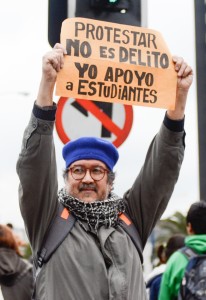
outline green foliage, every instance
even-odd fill
[[[182,213],[177,211],[173,215],[168,217],[168,218],[160,220],[157,224],[156,226],[159,231],[159,235],[157,239],[157,242],[162,243],[166,242],[168,239],[170,237],[175,234],[182,234],[187,235],[186,226],[186,218]]]
[[[157,251],[160,246],[161,245],[166,245],[167,242],[169,238],[175,234],[182,234],[186,236],[187,235],[186,226],[186,218],[181,212],[177,211],[175,213],[167,218],[160,220],[153,231],[152,235],[154,247],[153,246],[152,261],[153,265],[159,264],[158,263]]]

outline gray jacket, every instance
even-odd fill
[[[97,237],[85,229],[77,221],[71,232],[50,259],[48,263],[44,265],[37,279],[37,300],[44,300],[138,300],[147,300],[141,262],[138,253],[130,238],[120,226],[107,229],[101,226]],[[58,188],[57,181],[57,175],[53,137],[53,121],[38,119],[32,114],[29,124],[24,133],[22,149],[17,164],[17,170],[20,180],[19,192],[20,206],[26,229],[34,254],[39,250],[43,238],[56,211],[58,203],[57,192]],[[178,177],[184,153],[183,138],[185,132],[172,132],[162,125],[160,131],[153,140],[150,146],[143,166],[131,189],[126,192],[124,196],[127,202],[127,212],[136,226],[144,246],[154,226],[164,211],[172,193]]]

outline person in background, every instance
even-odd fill
[[[164,211],[171,196],[178,178],[184,155],[185,142],[184,121],[184,116],[188,92],[193,78],[193,72],[190,66],[180,57],[173,57],[174,67],[177,73],[176,105],[175,110],[167,110],[161,129],[152,141],[142,168],[130,189],[121,197],[112,192],[115,176],[114,169],[119,157],[118,149],[110,142],[99,138],[88,136],[73,140],[63,146],[63,157],[65,161],[65,170],[64,174],[65,186],[58,191],[56,160],[53,136],[54,121],[57,107],[53,100],[53,92],[58,72],[63,68],[66,51],[61,44],[56,44],[52,50],[43,56],[42,69],[42,76],[37,97],[33,107],[32,116],[24,134],[22,148],[17,164],[17,172],[20,179],[19,194],[20,208],[34,255],[39,251],[46,232],[47,232],[61,202],[67,211],[76,217],[76,221],[71,231],[46,264],[44,264],[37,277],[35,295],[37,300],[59,300],[112,299],[147,300],[140,253],[136,249],[131,239],[119,224],[119,217],[124,211],[136,227],[143,249],[152,230]],[[131,168],[136,168],[136,159],[134,156],[132,165],[125,171],[128,177]],[[78,127],[78,121],[73,126]]]
[[[32,263],[33,263],[32,251],[29,243],[28,240],[26,241],[18,234],[15,231],[15,229],[12,223],[7,223],[6,225],[10,228],[11,228],[12,231],[18,246],[20,252],[23,258],[25,258]]]
[[[13,224],[11,223],[7,223],[6,225],[11,229],[16,240],[18,247],[23,247],[27,246],[27,244],[19,235],[15,233]]]
[[[172,236],[171,236],[167,242],[166,246],[160,245],[158,250],[161,249],[160,254],[159,252],[160,260],[161,264],[157,267],[153,269],[153,270],[147,279],[147,283],[146,288],[147,286],[149,296],[149,300],[158,300],[158,296],[161,282],[162,276],[165,270],[167,261],[172,254],[179,249],[184,246],[184,242],[185,236],[181,234],[176,234]]]
[[[194,250],[195,253],[200,254],[206,254],[206,201],[199,201],[194,203],[190,207],[186,217],[186,227],[188,235],[185,239],[185,246],[186,246]],[[159,296],[158,300],[173,300],[177,299],[180,287],[188,261],[187,257],[182,253],[180,251],[176,251],[170,258],[167,263],[165,271],[163,275],[161,283]]]
[[[8,226],[4,225],[0,225],[0,283],[2,294],[5,300],[31,300],[32,293],[33,287],[33,269],[32,265],[28,261],[23,259],[19,251],[18,245],[12,231]]]

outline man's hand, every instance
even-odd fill
[[[177,80],[176,101],[175,111],[169,110],[168,109],[167,114],[170,119],[175,120],[180,120],[184,118],[185,109],[186,105],[188,91],[192,83],[193,79],[193,72],[191,67],[180,57],[174,56],[173,59],[175,70],[177,73],[178,78]]]
[[[57,76],[57,74],[63,66],[64,64],[64,54],[66,54],[66,50],[64,49],[62,45],[57,43],[54,47],[53,50],[47,53],[43,56],[42,65],[42,76],[39,89],[38,96],[36,102],[36,104],[42,107],[47,106],[51,106],[53,103],[53,93],[56,80]]]
[[[62,67],[63,69],[64,61],[64,54],[66,54],[65,50],[62,45],[57,43],[54,47],[53,50],[47,53],[43,56],[42,69],[43,76],[45,77],[44,80],[50,82],[56,82],[57,73],[59,72]]]
[[[177,73],[178,78],[177,83],[177,90],[179,90],[188,91],[190,86],[191,86],[193,79],[193,72],[191,68],[183,59],[184,58],[174,56],[173,59],[173,61],[175,65],[175,69]]]

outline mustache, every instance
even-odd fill
[[[92,183],[88,184],[84,183],[82,183],[79,185],[79,189],[80,193],[81,191],[89,189],[94,191],[97,192],[97,190],[96,185]]]

